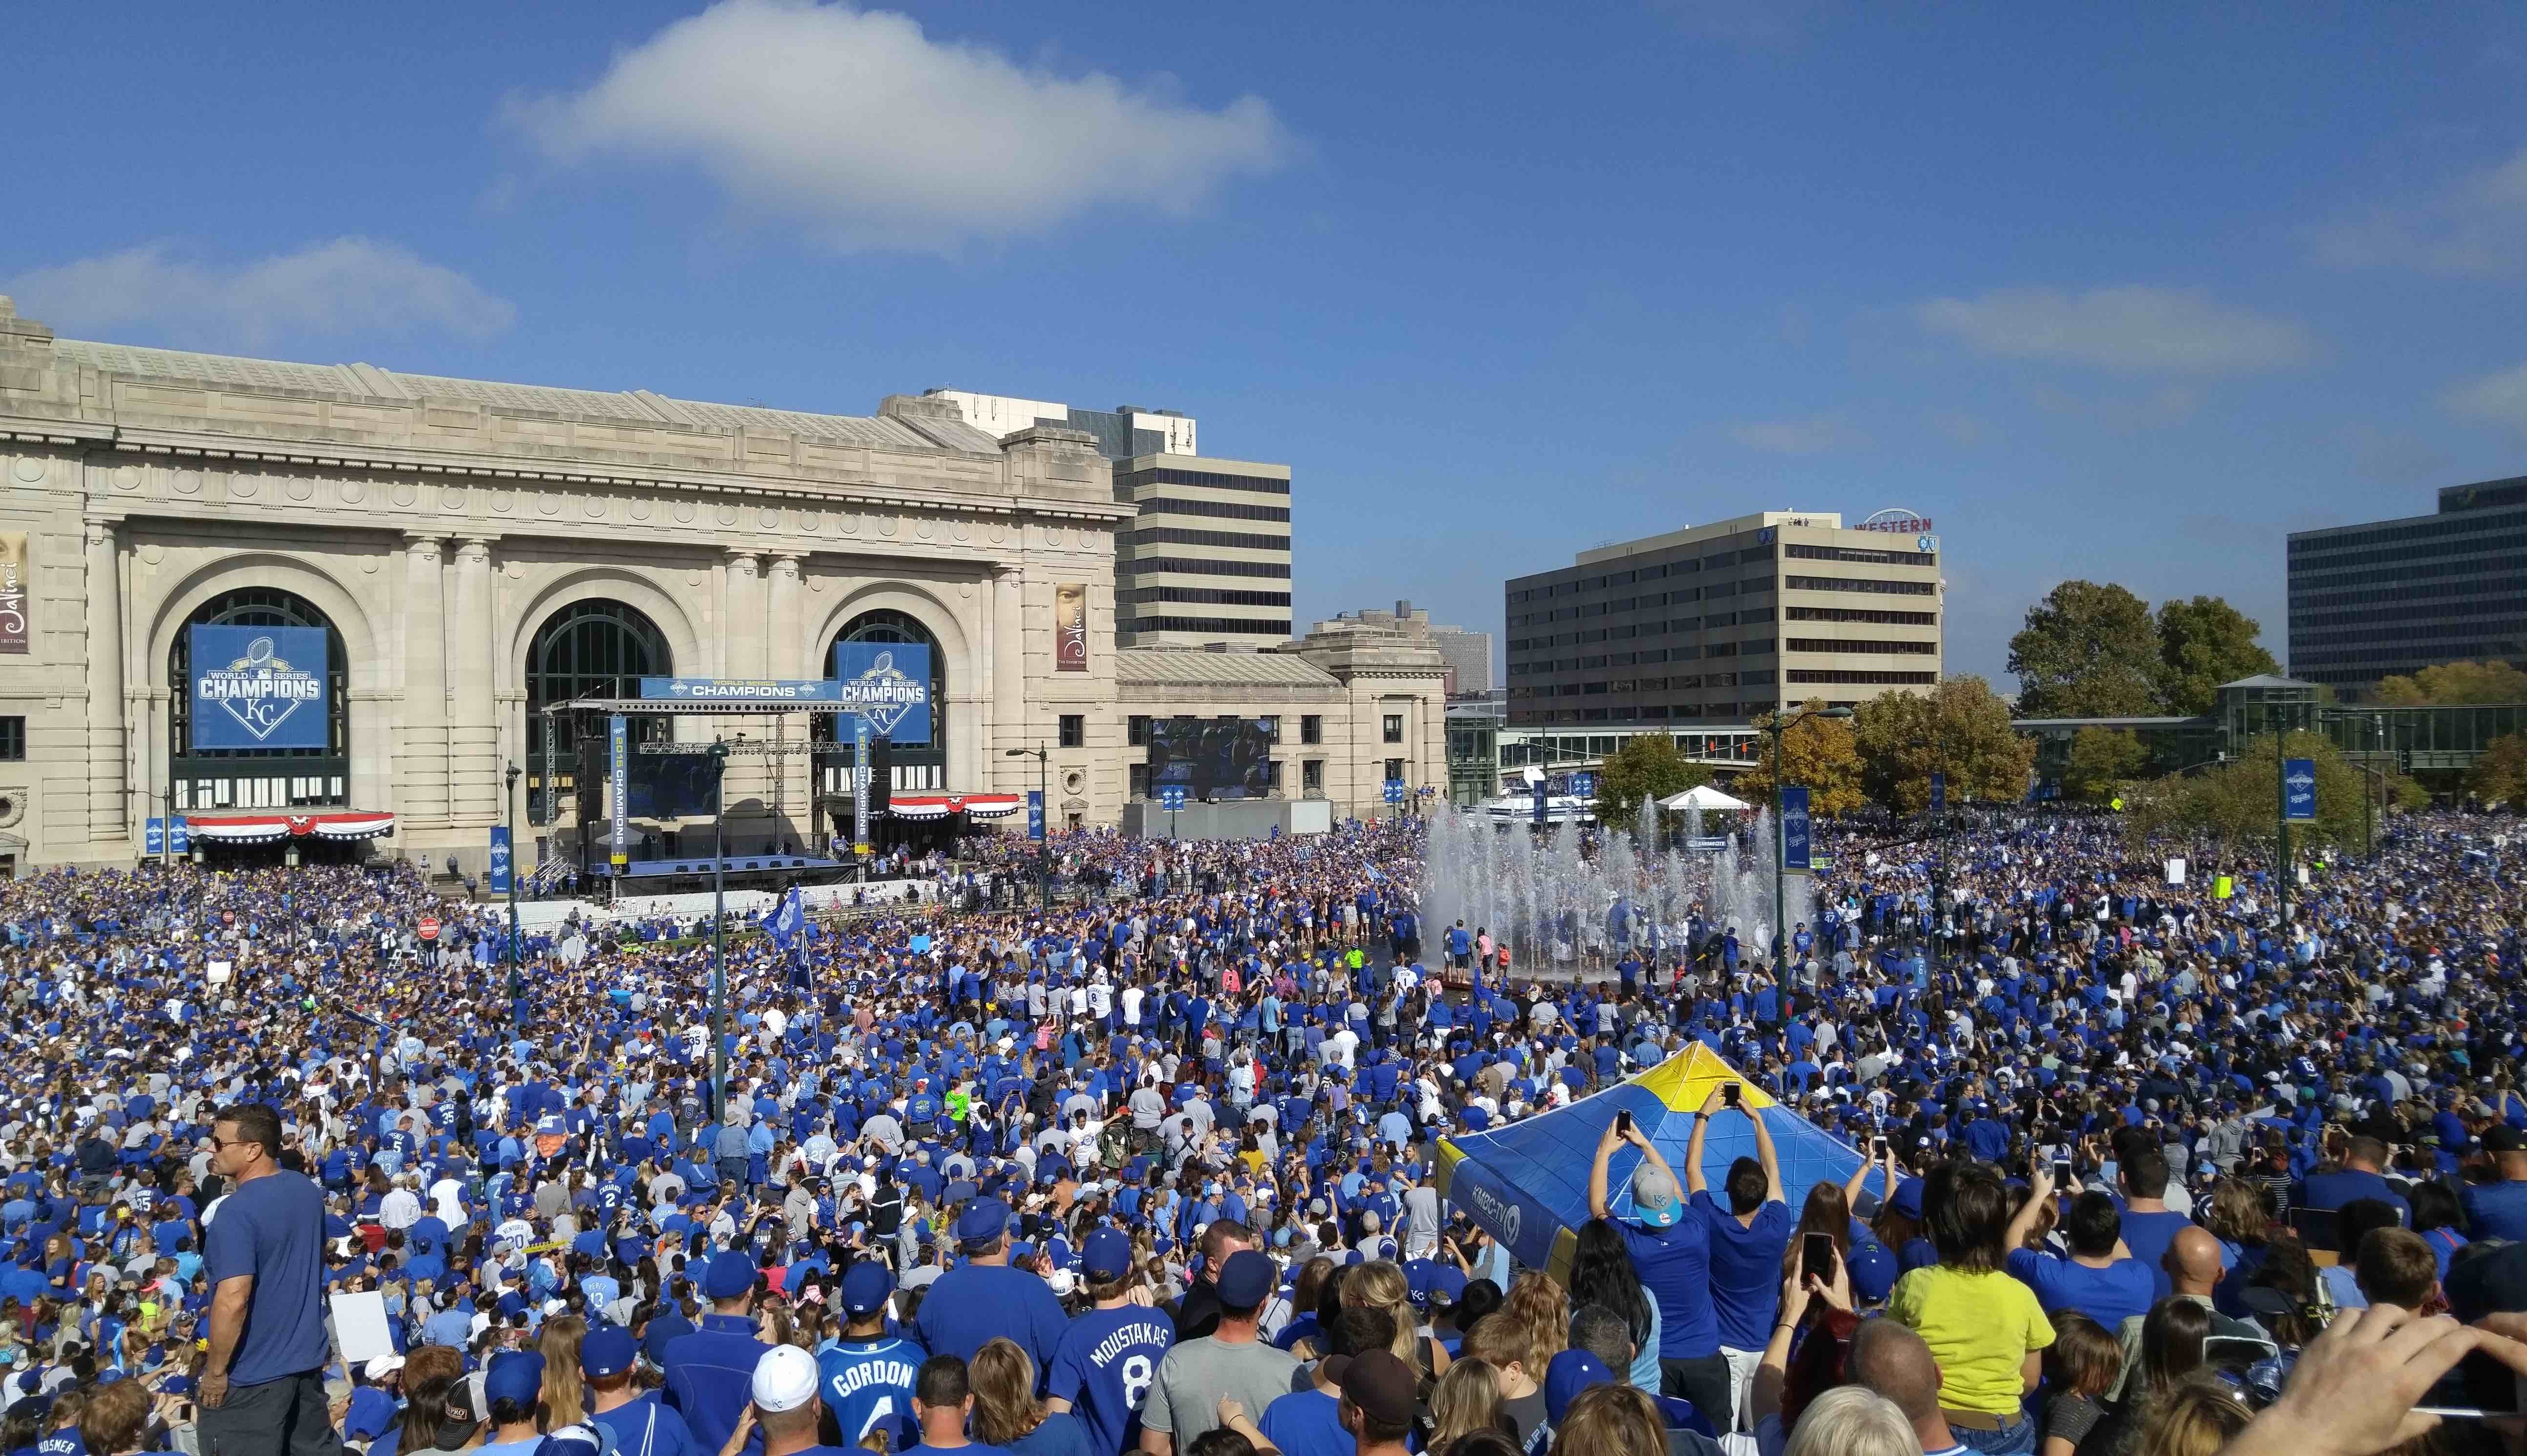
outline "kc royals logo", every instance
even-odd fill
[[[928,705],[929,684],[911,678],[896,667],[892,651],[879,651],[866,671],[842,683],[842,701],[869,720],[877,733],[891,735],[907,712]]]
[[[268,740],[303,705],[323,700],[324,684],[316,673],[301,669],[276,654],[273,638],[259,635],[248,642],[245,655],[232,659],[227,667],[202,672],[197,687],[198,701],[224,709],[258,742]]]

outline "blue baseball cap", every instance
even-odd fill
[[[1595,1385],[1614,1382],[1614,1375],[1599,1358],[1584,1350],[1573,1348],[1564,1350],[1553,1356],[1548,1366],[1545,1386],[1547,1420],[1558,1427],[1573,1402],[1581,1392]]]
[[[752,1291],[757,1275],[757,1269],[751,1257],[741,1251],[731,1250],[722,1252],[711,1259],[701,1280],[704,1296],[714,1300],[739,1299]]]
[[[521,1408],[532,1408],[539,1398],[544,1374],[544,1360],[541,1353],[530,1351],[511,1351],[495,1356],[483,1377],[483,1393],[487,1403],[495,1404],[504,1399]]]
[[[1006,1202],[995,1198],[977,1200],[967,1205],[955,1221],[954,1231],[958,1242],[979,1242],[998,1238],[1010,1222],[1011,1211]]]
[[[1261,1305],[1269,1294],[1275,1283],[1274,1267],[1269,1257],[1257,1250],[1245,1249],[1232,1254],[1223,1263],[1216,1280],[1217,1295],[1222,1306],[1229,1309],[1251,1309]]]
[[[581,1343],[580,1362],[583,1376],[592,1378],[613,1376],[631,1369],[638,1356],[638,1344],[629,1330],[619,1326],[605,1324],[590,1328]]]
[[[892,1276],[883,1265],[873,1260],[862,1260],[852,1265],[844,1277],[841,1288],[841,1304],[847,1315],[863,1318],[884,1309],[893,1288]]]
[[[1133,1262],[1131,1239],[1122,1230],[1109,1226],[1097,1228],[1089,1234],[1083,1249],[1083,1269],[1090,1279],[1102,1282],[1120,1278],[1130,1272]]]

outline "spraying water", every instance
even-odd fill
[[[1483,809],[1440,808],[1430,818],[1420,906],[1433,931],[1463,921],[1470,932],[1485,929],[1512,948],[1515,975],[1576,975],[1580,957],[1591,943],[1681,953],[1688,921],[1698,913],[1708,933],[1733,928],[1750,954],[1772,945],[1775,835],[1769,810],[1744,820],[1733,814],[1709,816],[1721,822],[1682,824],[1682,835],[1663,836],[1656,806],[1646,800],[1630,827],[1587,831],[1569,821],[1541,830],[1526,823],[1504,823]],[[1809,878],[1799,874],[1784,886],[1784,913],[1789,923],[1815,922]],[[1682,840],[1707,834],[1728,841],[1719,852],[1687,850]]]

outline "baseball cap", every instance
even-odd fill
[[[1846,1264],[1851,1289],[1856,1299],[1865,1304],[1881,1304],[1887,1298],[1899,1274],[1896,1259],[1883,1243],[1873,1240],[1852,1244]]]
[[[1009,1222],[1011,1212],[1007,1204],[997,1198],[986,1198],[969,1203],[954,1222],[954,1237],[960,1242],[977,1242],[997,1238]]]
[[[1675,1224],[1679,1213],[1676,1185],[1672,1175],[1653,1164],[1645,1164],[1635,1170],[1631,1181],[1633,1211],[1636,1221],[1648,1226],[1663,1228]]]
[[[1132,1245],[1128,1235],[1115,1227],[1100,1227],[1089,1234],[1083,1249],[1083,1268],[1090,1279],[1102,1282],[1120,1278],[1132,1269]]]
[[[819,1380],[816,1358],[798,1346],[782,1344],[767,1351],[757,1360],[750,1381],[750,1397],[757,1410],[767,1413],[782,1413],[799,1408],[815,1396]]]
[[[740,1251],[730,1250],[721,1252],[710,1260],[701,1281],[705,1296],[714,1300],[737,1299],[750,1292],[758,1274],[751,1257]]]
[[[607,1324],[593,1326],[583,1339],[580,1355],[582,1374],[588,1378],[600,1378],[619,1374],[631,1368],[638,1356],[638,1344],[631,1332],[623,1326]]]
[[[1615,1377],[1599,1358],[1584,1350],[1573,1348],[1557,1353],[1548,1364],[1545,1390],[1548,1421],[1558,1425],[1577,1395],[1591,1386],[1612,1382]]]
[[[1415,1416],[1418,1375],[1388,1349],[1366,1351],[1353,1357],[1338,1375],[1338,1384],[1344,1398],[1376,1423],[1392,1427],[1410,1426]]]
[[[1908,1177],[1899,1181],[1889,1201],[1889,1206],[1896,1212],[1910,1218],[1922,1218],[1924,1183],[1921,1177]]]
[[[406,1362],[402,1356],[385,1355],[370,1359],[363,1367],[363,1374],[367,1379],[373,1382],[381,1380],[403,1368]]]
[[[505,1399],[520,1407],[532,1407],[540,1396],[544,1371],[544,1360],[541,1353],[530,1351],[512,1351],[495,1356],[485,1372],[482,1384],[484,1399],[490,1405]]]
[[[893,1286],[891,1275],[885,1267],[873,1260],[863,1260],[852,1265],[841,1283],[841,1304],[846,1313],[856,1318],[874,1314],[885,1307]]]
[[[2527,1151],[2527,1136],[2522,1136],[2520,1131],[2504,1122],[2495,1124],[2486,1130],[2481,1139],[2486,1151],[2498,1154]]]
[[[1257,1250],[1247,1249],[1231,1254],[1222,1266],[1215,1282],[1221,1306],[1230,1309],[1251,1309],[1261,1305],[1270,1292],[1275,1281],[1274,1267],[1268,1257]]]

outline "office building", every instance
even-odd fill
[[[1906,518],[1845,529],[1837,512],[1769,511],[1581,552],[1569,567],[1509,580],[1505,589],[1509,723],[1737,723],[1812,698],[1843,706],[1896,690],[1926,691],[1940,680],[1942,647],[1938,542],[1928,521]]]
[[[1492,634],[1430,623],[1426,609],[1416,609],[1409,600],[1398,600],[1392,610],[1370,608],[1339,613],[1336,621],[1375,625],[1401,625],[1425,640],[1438,650],[1448,670],[1447,695],[1452,700],[1485,695],[1491,692]]]
[[[1087,431],[1110,464],[1115,499],[1135,505],[1139,518],[1115,537],[1117,642],[1123,647],[1259,647],[1292,638],[1290,473],[1289,466],[1200,455],[1196,420],[1177,412],[1125,405],[1110,411],[1082,410],[1056,402],[935,389],[928,395],[955,402],[969,423],[994,436],[1050,425]]]
[[[2345,701],[2366,697],[2382,678],[2450,661],[2499,660],[2527,665],[2527,475],[2440,490],[2436,514],[2294,533],[2288,538],[2289,646],[2292,676],[2332,688]]]

